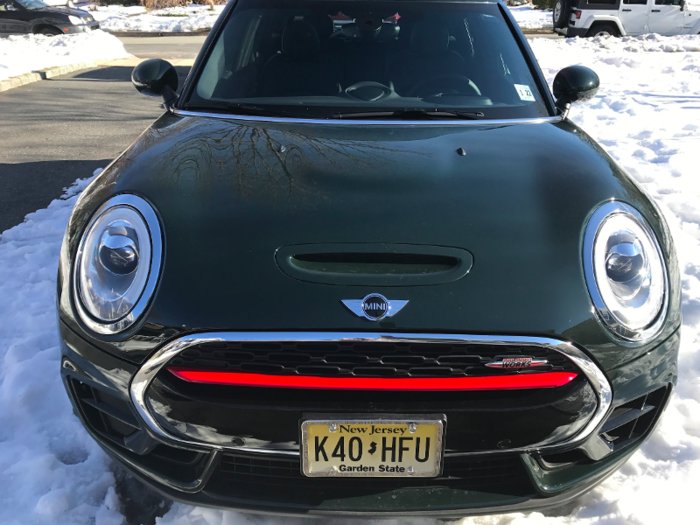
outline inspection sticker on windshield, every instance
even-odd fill
[[[529,86],[525,85],[513,84],[521,100],[526,101],[536,101]]]

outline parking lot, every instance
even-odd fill
[[[95,169],[105,166],[131,143],[162,111],[160,99],[147,99],[135,90],[130,81],[131,72],[138,59],[120,61],[119,65],[82,71],[20,87],[0,94],[3,119],[0,123],[0,134],[3,138],[3,146],[0,150],[0,184],[4,190],[0,195],[0,232],[21,222],[26,214],[45,207],[76,179],[90,176]],[[205,38],[201,36],[123,38],[126,50],[140,59],[158,57],[173,61],[183,82]]]

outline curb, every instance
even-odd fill
[[[555,32],[553,28],[549,27],[550,28],[541,28],[521,29],[521,30],[525,35],[532,34],[550,34]]]
[[[0,92],[2,92],[36,82],[49,79],[70,73],[82,70],[113,66],[134,67],[144,59],[136,57],[127,57],[122,59],[104,60],[60,66],[32,72],[9,78],[9,79],[0,81]],[[170,62],[175,66],[187,66],[191,67],[194,61],[190,59],[175,59]]]
[[[109,31],[102,29],[106,32],[117,37],[155,37],[178,36],[205,36],[210,33],[210,29],[202,29],[194,31],[182,32],[157,32],[135,31]]]
[[[6,91],[18,87],[73,72],[78,70],[99,67],[97,62],[82,63],[60,66],[27,73],[4,80],[0,81],[0,92]]]

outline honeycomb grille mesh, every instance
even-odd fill
[[[524,371],[490,368],[486,364],[504,357],[529,357],[546,360],[548,364],[531,368],[526,371],[577,371],[572,362],[560,353],[547,347],[485,344],[391,342],[358,342],[350,341],[328,342],[209,342],[188,348],[170,361],[169,366],[235,372],[328,377],[455,377],[523,373]]]

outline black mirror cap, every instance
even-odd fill
[[[556,76],[553,83],[553,93],[557,102],[557,106],[568,105],[575,102],[586,101],[592,99],[597,92],[600,86],[600,81],[598,76],[592,69],[582,66],[572,66],[562,69]]]
[[[142,94],[153,97],[157,97],[162,96],[167,104],[175,98],[175,93],[178,87],[179,82],[177,73],[174,67],[167,61],[160,59],[148,59],[136,66],[132,73],[131,80],[136,89]]]

